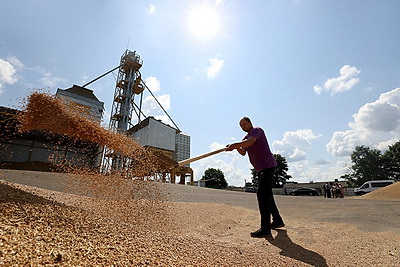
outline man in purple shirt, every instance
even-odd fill
[[[240,120],[240,126],[247,134],[241,142],[234,143],[227,146],[227,151],[231,151],[235,149],[243,156],[247,153],[250,161],[257,173],[259,179],[259,183],[257,193],[257,197],[261,219],[261,229],[251,233],[251,237],[272,237],[271,230],[284,227],[284,223],[274,200],[272,189],[272,182],[275,169],[277,165],[276,161],[270,150],[267,139],[263,130],[258,127],[253,127],[251,120],[247,117],[245,117]],[[273,220],[271,224],[271,214]]]

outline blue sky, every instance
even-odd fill
[[[82,85],[117,66],[125,49],[135,51],[143,58],[142,76],[179,128],[191,136],[191,157],[196,156],[240,140],[244,135],[238,124],[240,117],[249,116],[255,125],[264,128],[272,150],[286,157],[294,181],[301,182],[334,180],[345,173],[350,163],[349,156],[357,144],[382,149],[400,140],[400,39],[400,1],[311,0],[241,1],[237,0],[201,1],[190,0],[129,1],[3,0],[0,4],[0,106],[16,107],[29,92],[42,88],[53,94],[58,88],[65,89],[75,84]],[[249,160],[235,152],[226,152],[192,163],[196,179],[201,177],[205,169],[212,167],[221,169],[230,185],[240,186],[251,179]],[[105,124],[108,124],[115,84],[116,71],[88,86],[106,106]],[[146,101],[146,114],[169,121],[149,97]]]

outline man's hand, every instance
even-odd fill
[[[227,145],[226,146],[226,151],[231,151],[235,149],[234,145],[233,144],[229,144]]]
[[[239,152],[238,153],[242,155],[243,157],[246,153],[246,150],[243,148],[249,146],[248,144],[253,144],[256,139],[253,136],[252,138],[254,139],[248,139],[241,142],[230,144],[229,143],[226,147],[226,151],[231,151],[235,149]]]

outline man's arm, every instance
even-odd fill
[[[248,147],[254,144],[254,143],[257,139],[253,136],[248,137],[250,138],[244,140],[240,142],[234,143],[227,145],[227,147],[226,151],[231,151],[235,149],[243,156],[246,154],[246,150],[244,148]]]

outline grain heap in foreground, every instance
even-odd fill
[[[301,208],[308,198],[288,198],[293,200],[292,206],[299,204],[297,209],[283,209],[287,225],[283,230],[273,231],[274,239],[253,239],[249,237],[249,232],[259,221],[258,211],[225,205],[208,203],[174,203],[174,216],[170,219],[171,225],[166,221],[151,230],[144,225],[122,221],[108,212],[100,213],[92,210],[85,197],[14,184],[0,182],[0,265],[25,266],[54,265],[63,266],[259,266],[400,266],[400,242],[399,233],[389,232],[372,232],[360,231],[356,226],[343,223],[332,223],[316,221],[303,214],[311,214]],[[189,187],[156,183],[168,187],[173,187],[182,193]],[[206,189],[197,189],[201,196]],[[341,208],[335,208],[331,205],[336,212],[340,212]],[[363,203],[372,203],[369,199]]]
[[[91,211],[137,225],[142,225],[143,228],[152,229],[168,224],[168,218],[172,209],[167,201],[167,194],[153,181],[157,179],[155,173],[169,168],[173,162],[165,159],[159,154],[152,153],[141,146],[134,140],[125,135],[105,129],[96,122],[90,120],[73,110],[68,108],[62,100],[46,93],[34,92],[27,99],[24,110],[19,115],[20,131],[41,131],[66,136],[70,138],[82,140],[108,147],[124,157],[131,159],[133,166],[102,175],[97,170],[93,170],[74,167],[64,161],[56,163],[59,167],[69,173],[67,181],[67,192],[71,192],[88,197],[87,204]]]
[[[102,127],[96,122],[90,120],[75,111],[68,108],[62,100],[46,93],[34,92],[28,98],[24,109],[19,116],[20,131],[26,131],[37,130],[67,136],[71,138],[87,141],[111,148],[117,153],[131,159],[133,163],[131,168],[127,168],[102,175],[96,170],[73,167],[65,161],[58,162],[59,168],[65,170],[69,173],[68,182],[69,192],[90,197],[89,206],[99,214],[111,214],[121,220],[132,223],[145,225],[149,229],[164,222],[169,215],[169,209],[166,199],[167,195],[154,183],[147,180],[156,180],[154,173],[166,168],[170,162],[163,160],[157,155],[146,150],[135,141],[125,135],[108,130]]]
[[[274,240],[250,239],[248,234],[259,221],[259,216],[256,210],[241,209],[226,205],[198,203],[179,203],[162,200],[164,190],[156,188],[163,184],[138,180],[133,181],[109,176],[101,176],[83,171],[69,176],[71,191],[80,191],[76,194],[69,194],[13,184],[0,182],[0,265],[11,266],[31,266],[46,265],[69,266],[278,266],[398,266],[400,262],[399,241],[398,234],[390,232],[368,233],[360,231],[353,225],[317,222],[305,216],[303,210],[285,214],[286,229],[274,232]],[[301,200],[292,204],[301,209]]]
[[[178,234],[171,224],[160,224],[158,229],[149,229],[141,225],[123,222],[114,217],[108,217],[53,201],[60,196],[48,194],[47,198],[39,196],[34,192],[24,191],[6,183],[0,182],[0,249],[0,264],[4,266],[17,266],[26,265],[30,266],[59,264],[58,266],[191,266],[248,266],[246,259],[256,260],[256,266],[277,265],[289,261],[281,257],[262,257],[260,252],[227,243],[203,239],[189,235]],[[86,201],[78,198],[77,202]]]

